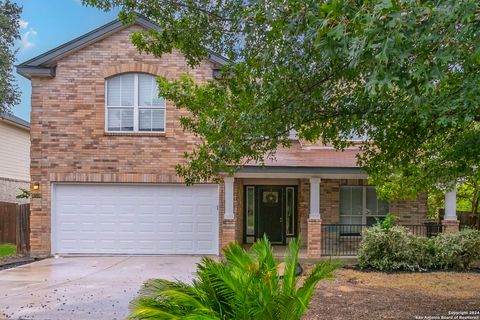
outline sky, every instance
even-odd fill
[[[95,8],[83,6],[80,0],[17,0],[16,3],[23,8],[20,23],[20,29],[21,38],[16,44],[16,65],[26,61],[92,30],[117,18],[118,11],[110,12],[104,12]],[[19,75],[14,71],[15,77],[21,93],[21,100],[19,104],[11,109],[12,113],[29,122],[30,118],[31,84],[29,80]]]

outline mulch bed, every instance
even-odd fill
[[[310,309],[302,319],[353,319],[357,320],[384,319],[435,319],[435,316],[447,316],[453,312],[471,311],[477,312],[472,319],[480,319],[480,273],[461,272],[397,273],[390,274],[377,272],[365,272],[349,269],[337,270],[337,278],[332,281],[322,281],[318,286],[310,304]]]

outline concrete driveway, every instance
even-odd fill
[[[155,278],[178,279],[184,281],[190,281],[194,274],[199,257],[179,256],[116,256],[112,257],[76,257],[52,258],[7,270],[0,271],[0,319],[46,319],[50,320],[61,319],[124,319],[129,313],[128,304],[135,297],[143,282],[148,279]]]

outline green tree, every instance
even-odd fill
[[[19,188],[20,192],[16,197],[16,199],[29,199],[31,196],[31,192],[27,189],[23,188]]]
[[[120,17],[127,24],[136,12],[146,16],[160,27],[159,31],[136,32],[131,38],[139,50],[159,56],[176,48],[182,52],[191,66],[197,65],[212,50],[226,56],[230,62],[222,68],[220,79],[202,84],[194,83],[189,75],[172,81],[159,79],[160,94],[174,101],[178,107],[188,109],[193,116],[182,119],[183,126],[202,138],[198,147],[177,170],[189,182],[212,178],[219,172],[232,172],[247,162],[262,162],[268,157],[272,157],[279,146],[290,146],[289,131],[294,128],[301,139],[331,143],[339,150],[349,145],[347,139],[351,134],[369,136],[363,143],[358,160],[385,197],[410,197],[430,188],[446,190],[457,180],[466,178],[478,172],[480,160],[480,3],[476,0],[375,0],[371,1],[347,0],[263,0],[259,1],[231,0],[84,0],[84,3],[108,10],[115,6],[121,7]]]
[[[427,202],[428,206],[428,210],[427,214],[428,218],[432,219],[433,220],[438,220],[440,212],[438,211],[443,208],[444,208],[445,202],[445,194],[441,191],[434,189],[427,193],[429,194],[428,195]]]
[[[219,262],[207,257],[203,258],[197,269],[197,277],[191,285],[182,282],[159,279],[148,281],[141,290],[141,294],[131,305],[133,312],[129,317],[133,319],[279,319],[291,320],[300,319],[307,308],[316,285],[321,279],[332,279],[334,271],[341,265],[336,262],[327,261],[316,264],[299,287],[296,271],[300,241],[297,239],[290,242],[282,269],[275,260],[270,243],[266,237],[253,244],[247,252],[237,244],[232,244],[224,250],[226,262]]]
[[[18,88],[14,80],[12,71],[15,59],[15,52],[13,48],[15,41],[20,38],[19,31],[19,21],[21,10],[18,5],[7,0],[0,0],[0,113],[7,111],[18,102],[19,97]]]
[[[480,189],[480,178],[477,176],[471,176],[467,179],[462,181],[457,188],[457,199],[456,206],[457,211],[462,211],[469,212],[473,215],[479,215]],[[445,194],[437,188],[431,188],[428,194],[428,214],[430,218],[438,218],[439,210],[440,209],[444,208],[445,202]],[[480,219],[477,219],[477,223],[476,227],[480,229]]]
[[[479,215],[480,190],[480,179],[476,177],[472,177],[464,182],[457,190],[457,210],[462,211],[470,211],[474,215]]]

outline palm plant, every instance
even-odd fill
[[[191,285],[182,282],[157,279],[146,282],[139,295],[131,304],[132,313],[130,319],[280,319],[291,320],[300,318],[306,310],[316,285],[321,279],[332,279],[334,271],[340,267],[340,263],[329,261],[316,264],[300,286],[296,272],[300,242],[299,238],[290,242],[286,255],[284,264],[283,275],[279,275],[277,262],[275,261],[270,241],[265,237],[252,245],[247,252],[237,244],[231,244],[224,251],[225,261],[216,261],[205,256],[198,265],[197,276]]]

